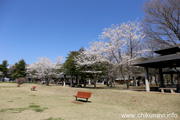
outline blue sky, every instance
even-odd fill
[[[98,36],[100,35],[104,28],[107,28],[111,26],[111,24],[121,24],[122,22],[133,21],[137,19],[142,20],[143,16],[144,17],[142,8],[145,0],[0,0],[0,64],[4,60],[8,60],[8,64],[14,64],[20,60],[24,59],[28,65],[36,61],[38,57],[47,57],[54,61],[55,58],[59,56],[63,56],[64,61],[65,60],[69,51],[74,51],[78,50],[82,47],[88,47],[88,43],[94,40],[98,40]]]

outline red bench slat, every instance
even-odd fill
[[[34,86],[30,89],[33,90],[37,89],[36,88],[36,86]]]
[[[77,95],[73,95],[75,98],[76,96],[76,101],[78,96],[80,98],[86,98],[84,99],[89,100],[87,99],[91,97],[91,92],[86,92],[78,91]]]

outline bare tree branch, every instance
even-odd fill
[[[151,0],[146,3],[145,4],[144,8],[145,14],[145,18],[143,21],[144,32],[146,33],[146,37],[151,40],[153,41],[155,40],[161,44],[159,45],[172,46],[179,44],[180,44],[180,0]]]

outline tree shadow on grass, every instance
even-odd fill
[[[133,91],[142,92],[146,92],[146,90],[131,90]]]
[[[38,91],[36,90],[30,90],[33,91]]]
[[[157,94],[161,94],[163,93],[159,90],[151,90],[148,92]],[[131,91],[142,92],[146,92],[146,90],[133,90]],[[172,93],[169,91],[165,91],[165,93]],[[175,93],[177,93],[176,91]]]
[[[86,87],[86,89],[108,89],[105,87],[99,87],[93,88],[95,87]]]
[[[105,86],[99,87],[99,86],[95,88],[93,87],[76,87],[78,88],[91,89],[97,90],[96,89],[98,90],[99,89],[109,89],[114,90],[112,89],[117,90],[123,89],[124,88],[116,87]]]

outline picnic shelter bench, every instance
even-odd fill
[[[90,99],[91,95],[91,92],[86,92],[78,91],[77,95],[73,95],[75,98],[76,96],[76,101],[78,97],[79,98],[82,98],[86,99],[87,102],[89,97]]]
[[[170,90],[172,94],[173,93],[176,93],[174,91],[178,89],[174,87],[166,87],[164,88],[159,88],[163,94],[164,92],[164,90]]]
[[[164,90],[170,90],[172,94],[173,93],[176,93],[173,91],[177,90],[176,85],[166,85],[165,88],[159,88],[163,94],[164,92]]]
[[[158,88],[160,89],[163,94],[164,92],[164,90],[170,90],[172,94],[173,93],[176,93],[174,91],[178,89],[176,88]]]
[[[36,86],[33,86],[31,89],[31,91],[34,91],[36,88]]]

